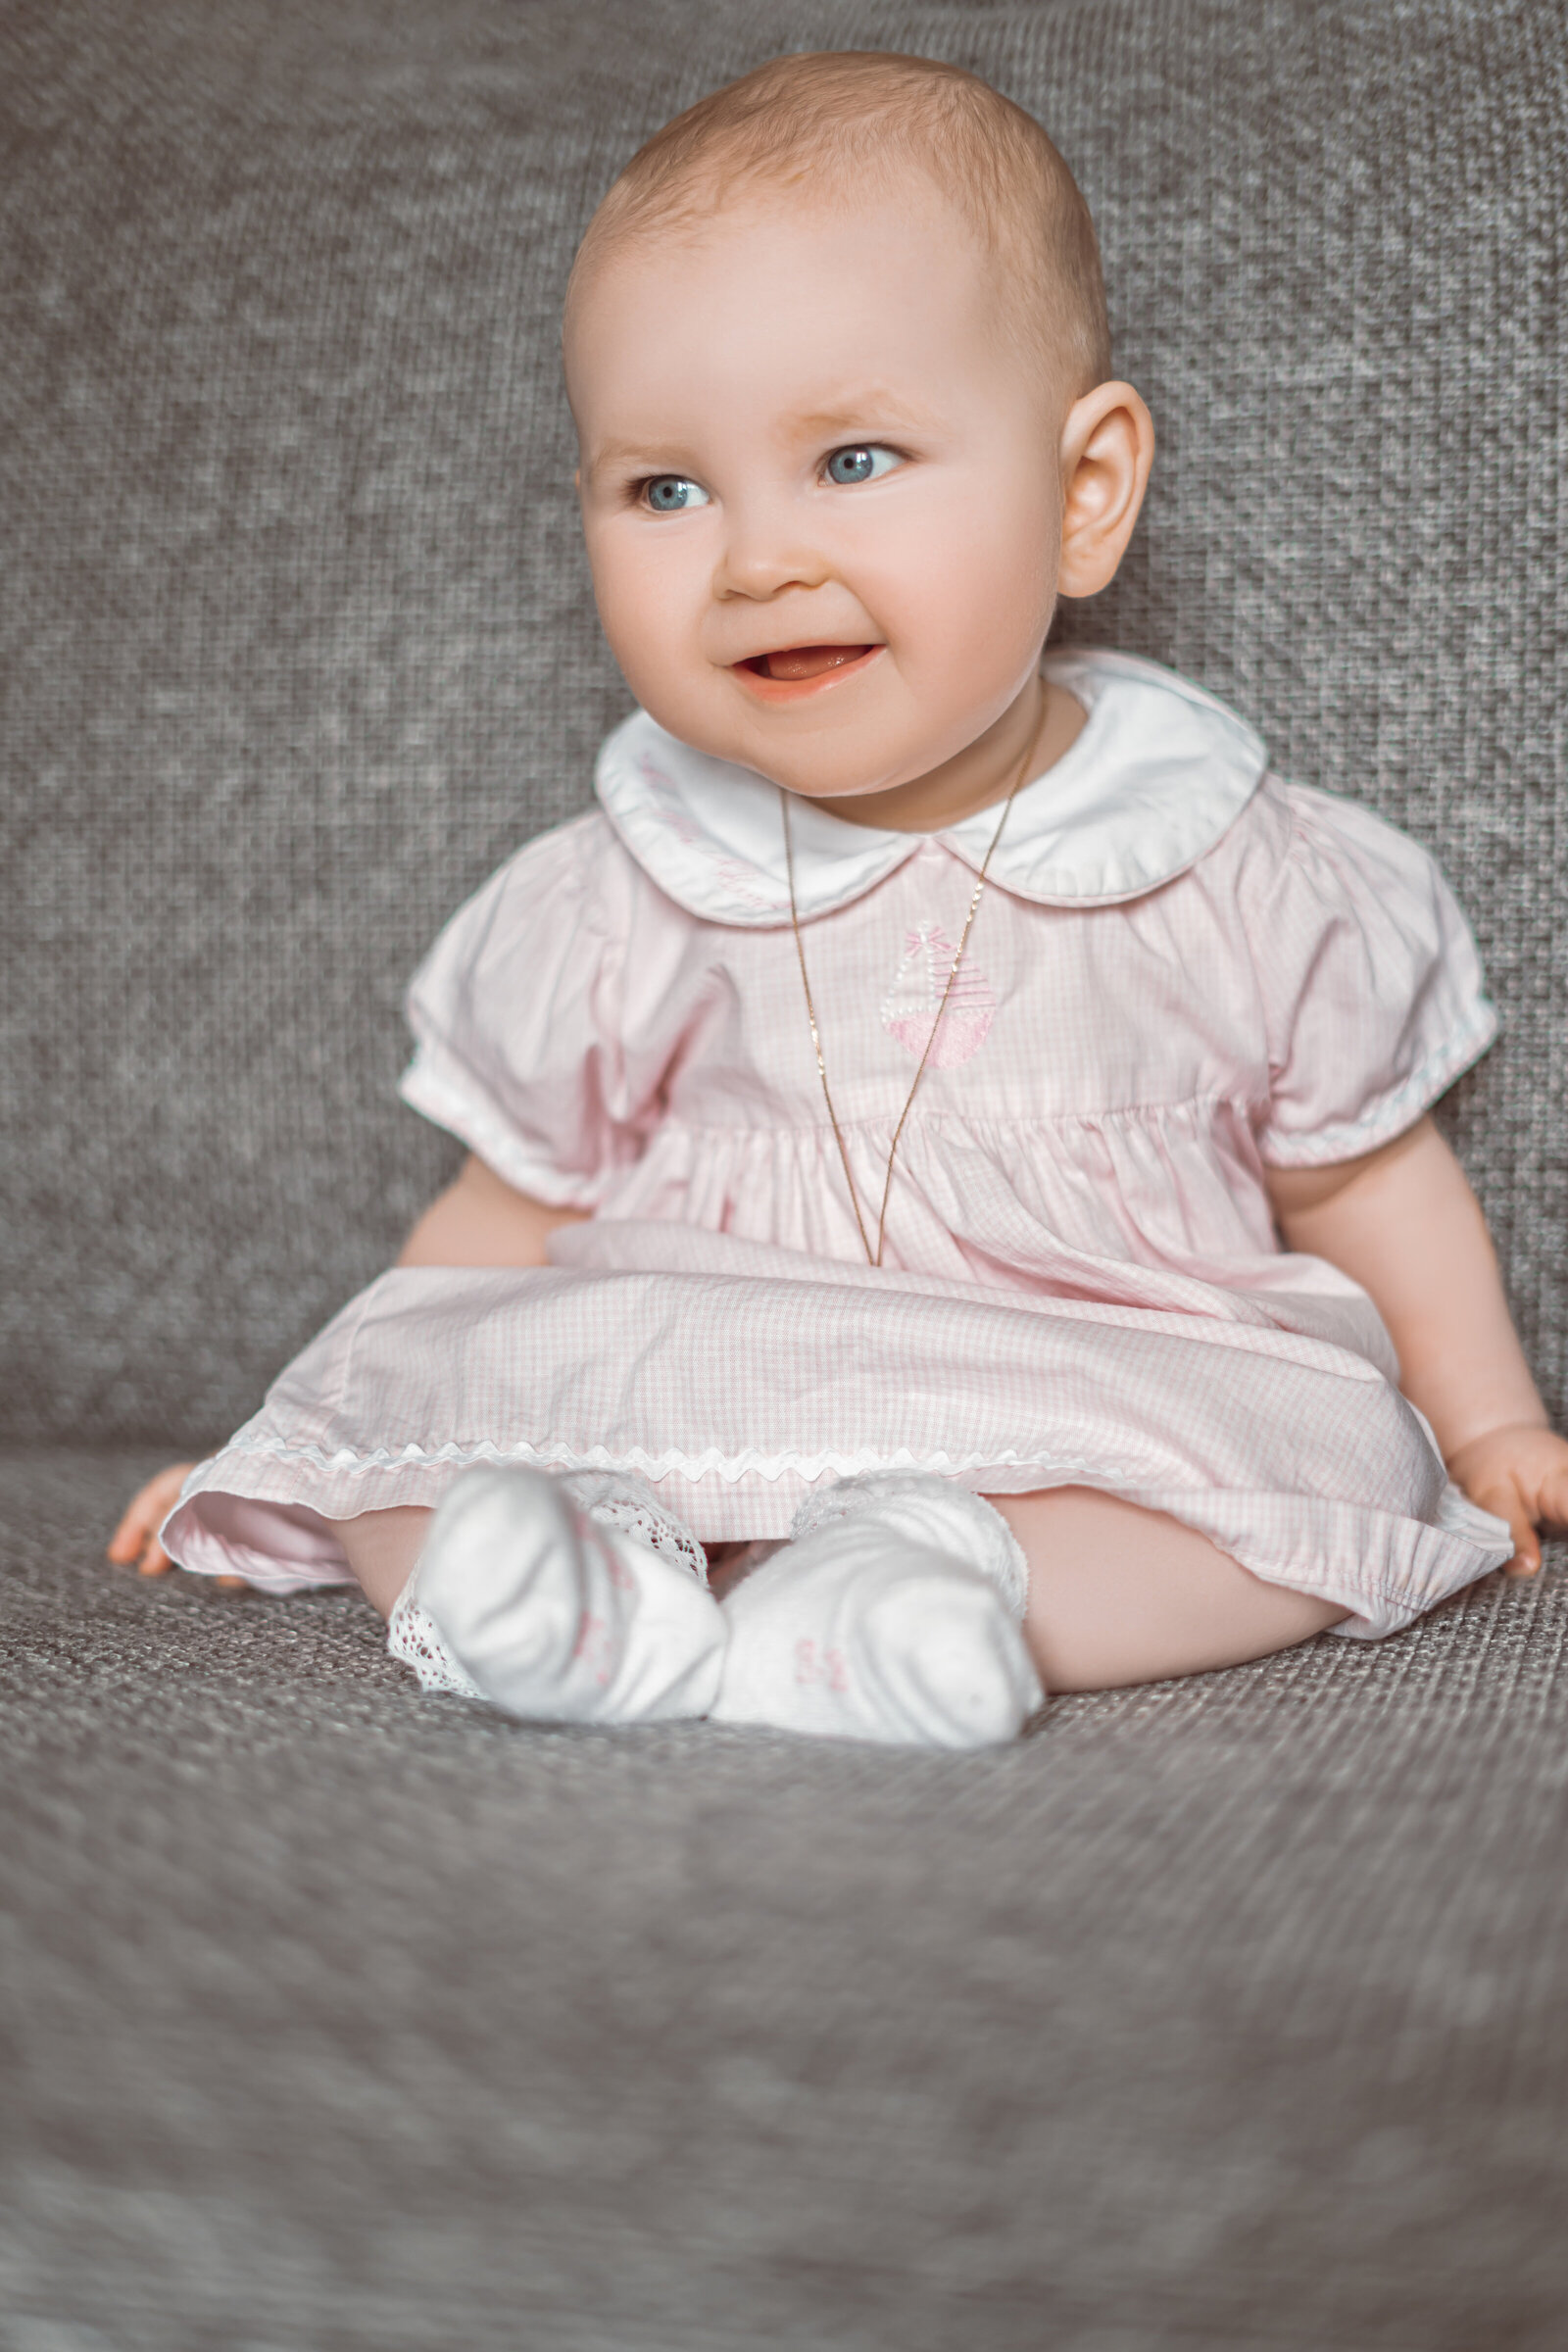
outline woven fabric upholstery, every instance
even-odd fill
[[[147,1587],[97,1565],[102,1527],[141,1461],[62,1452],[0,1465],[0,1889],[7,2019],[19,2021],[0,2103],[0,2347],[26,2352],[1560,2352],[1568,2294],[1564,1720],[1568,1581],[1485,1586],[1392,1642],[1318,1642],[1227,1674],[1052,1704],[1028,1740],[986,1755],[925,1755],[697,1726],[550,1734],[418,1691],[350,1594],[231,1600],[195,1578]]]
[[[1039,114],[1076,168],[1101,225],[1120,365],[1150,396],[1162,435],[1152,500],[1120,581],[1066,628],[1165,659],[1242,706],[1290,774],[1363,796],[1439,850],[1475,919],[1506,1024],[1504,1041],[1448,1113],[1491,1214],[1529,1347],[1561,1408],[1568,1153],[1563,1099],[1562,497],[1565,439],[1557,264],[1568,201],[1560,12],[1512,0],[1129,0],[962,7],[695,5],[695,0],[361,5],[13,0],[0,19],[4,289],[0,322],[0,643],[6,918],[0,937],[0,1428],[14,1436],[219,1436],[250,1410],[278,1364],[387,1257],[456,1154],[395,1102],[402,981],[444,916],[518,839],[585,803],[593,747],[627,703],[598,633],[575,529],[556,319],[573,241],[619,160],[672,109],[782,46],[905,46],[971,64]]]

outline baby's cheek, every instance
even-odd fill
[[[1051,596],[1043,590],[1038,566],[1006,566],[1000,553],[995,557],[977,556],[966,562],[956,557],[942,589],[925,592],[922,635],[924,700],[934,700],[946,709],[970,710],[976,727],[986,725],[1012,700],[1036,663],[1051,615]]]
[[[590,535],[589,552],[600,617],[610,646],[638,698],[647,706],[647,689],[668,688],[682,668],[692,666],[696,651],[690,587],[683,575],[691,565],[680,562],[681,550],[619,544],[608,533],[597,543]]]
[[[936,675],[948,674],[956,690],[975,692],[981,700],[1028,666],[1048,628],[1054,598],[1057,534],[1049,508],[1026,490],[1010,514],[1000,489],[984,501],[959,497],[929,514],[924,528],[907,534],[908,544],[890,543],[878,563],[877,600],[885,610],[887,634]]]

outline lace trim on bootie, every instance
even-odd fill
[[[585,1470],[559,1475],[558,1482],[581,1515],[640,1542],[665,1559],[688,1570],[705,1589],[708,1583],[708,1561],[701,1543],[665,1508],[648,1483],[632,1472]],[[449,1650],[435,1622],[418,1600],[418,1563],[388,1617],[387,1649],[413,1670],[424,1690],[479,1698],[486,1696]]]
[[[448,1650],[434,1622],[416,1599],[416,1570],[393,1606],[387,1628],[387,1649],[414,1672],[424,1691],[481,1698],[485,1695]]]
[[[991,1577],[1019,1620],[1023,1618],[1029,1587],[1028,1561],[1010,1528],[990,1502],[953,1481],[933,1474],[903,1471],[871,1471],[841,1480],[808,1494],[798,1509],[791,1527],[791,1542],[801,1542],[836,1522],[869,1515],[891,1525],[905,1524],[923,1543],[940,1544]]]
[[[709,1580],[707,1553],[698,1539],[673,1515],[645,1479],[630,1471],[586,1469],[560,1474],[560,1482],[578,1510],[593,1521],[637,1540],[673,1564],[687,1568],[706,1589]]]

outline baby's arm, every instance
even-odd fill
[[[1325,1258],[1361,1284],[1379,1308],[1399,1357],[1402,1390],[1429,1419],[1452,1478],[1478,1504],[1509,1522],[1516,1547],[1509,1573],[1532,1576],[1540,1566],[1539,1523],[1568,1523],[1568,1443],[1553,1433],[1513,1330],[1492,1243],[1479,1204],[1459,1165],[1429,1117],[1389,1145],[1363,1157],[1317,1169],[1272,1170],[1268,1180],[1276,1218],[1289,1248]]]
[[[583,1211],[547,1206],[511,1187],[471,1154],[454,1183],[422,1213],[411,1232],[396,1262],[399,1266],[536,1266],[546,1264],[548,1234],[558,1226],[582,1219]],[[164,1469],[133,1497],[109,1543],[107,1555],[112,1563],[135,1566],[141,1575],[166,1574],[172,1564],[157,1539],[157,1531],[174,1505],[192,1464],[179,1462]],[[225,1590],[245,1590],[243,1579],[224,1577],[214,1580]]]
[[[434,1265],[518,1267],[541,1266],[548,1262],[548,1237],[557,1227],[583,1220],[587,1211],[549,1206],[516,1190],[494,1173],[483,1161],[470,1154],[456,1181],[423,1212],[411,1231],[396,1263],[401,1267]]]

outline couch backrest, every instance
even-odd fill
[[[1490,1210],[1528,1342],[1560,1410],[1568,1258],[1563,761],[1565,400],[1559,285],[1568,174],[1560,11],[1507,0],[1049,0],[1040,5],[704,5],[702,0],[431,0],[401,6],[12,0],[0,24],[4,287],[0,333],[0,635],[5,918],[0,927],[0,1392],[6,1436],[216,1437],[253,1407],[269,1375],[380,1263],[456,1154],[396,1102],[402,982],[445,915],[520,838],[585,804],[594,745],[627,701],[598,635],[574,523],[556,318],[574,238],[622,158],[677,106],[780,48],[904,47],[971,64],[1040,116],[1079,172],[1103,242],[1120,365],[1152,399],[1162,440],[1149,513],[1117,585],[1066,627],[1169,661],[1242,706],[1289,773],[1362,797],[1429,841],[1462,889],[1506,1020],[1504,1041],[1446,1113]]]

